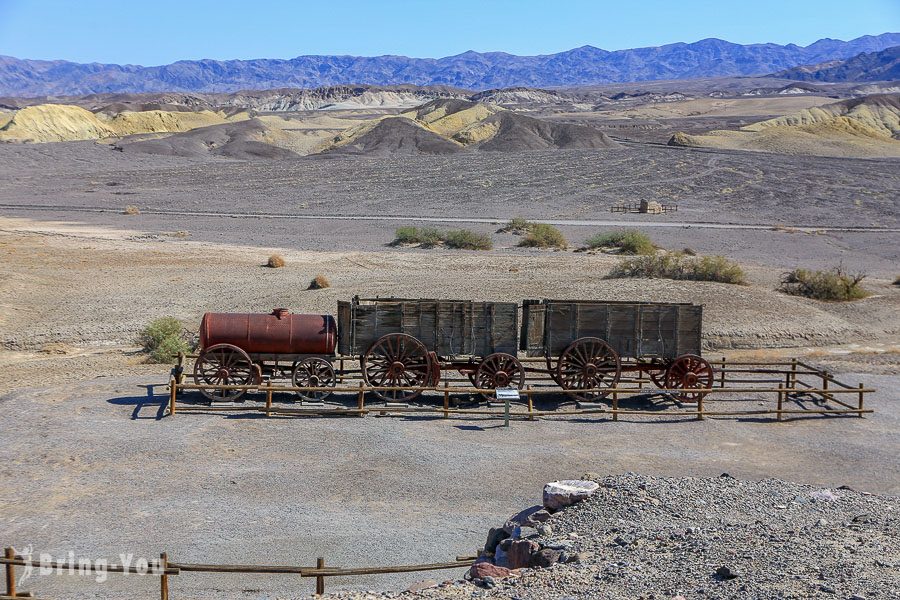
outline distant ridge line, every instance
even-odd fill
[[[516,87],[558,87],[670,79],[763,75],[805,65],[848,59],[859,54],[877,52],[900,44],[900,33],[886,33],[875,36],[864,36],[848,41],[822,39],[804,47],[793,44],[736,44],[711,37],[696,42],[612,51],[586,46],[554,54],[531,56],[518,56],[502,52],[468,52],[443,58],[413,58],[391,55],[371,57],[319,55],[300,56],[290,59],[216,60],[179,61],[168,65],[149,66],[31,60],[0,56],[0,96],[25,97],[117,93],[166,92],[227,92],[281,88],[312,88],[337,85],[434,85],[476,90]]]

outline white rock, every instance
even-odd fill
[[[544,487],[543,492],[543,503],[546,508],[552,511],[558,510],[564,507],[572,505],[591,496],[600,487],[598,483],[592,481],[582,480],[565,480],[547,483]]]

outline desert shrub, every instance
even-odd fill
[[[525,236],[518,245],[524,247],[553,248],[558,248],[563,249],[567,247],[567,241],[561,232],[554,226],[547,224],[536,223],[530,225]]]
[[[395,238],[391,245],[412,244],[417,244],[426,248],[435,246],[442,241],[443,235],[440,231],[434,228],[426,227],[403,226],[395,230]]]
[[[846,301],[864,298],[871,294],[860,285],[866,274],[849,275],[839,266],[829,270],[810,270],[799,268],[786,273],[782,277],[781,284],[779,290],[786,293],[824,301]]]
[[[647,235],[637,230],[622,230],[603,234],[598,234],[588,239],[585,243],[587,248],[592,249],[609,249],[617,251],[622,254],[635,255],[647,255],[655,253],[656,247]]]
[[[898,286],[900,286],[900,275],[899,275],[894,279],[893,284],[893,285]]]
[[[164,363],[173,361],[179,352],[189,352],[190,346],[185,338],[184,329],[180,321],[173,317],[168,316],[156,319],[146,326],[140,333],[140,339],[144,351],[148,353],[150,361],[157,363]]]
[[[463,229],[451,230],[445,233],[443,237],[446,245],[451,248],[474,250],[490,250],[492,247],[490,236]]]
[[[697,252],[691,248],[690,247],[686,247],[681,250],[681,251],[684,255],[691,256],[696,256]]]
[[[128,215],[139,215],[140,211],[139,207],[135,205],[128,205],[123,209],[123,214]]]
[[[329,280],[323,275],[319,274],[314,277],[311,281],[307,289],[312,290],[329,288],[331,285]]]
[[[680,253],[667,252],[662,254],[638,256],[621,261],[606,278],[627,278],[638,277],[701,281],[707,281],[741,285],[746,283],[745,274],[739,265],[721,256],[693,257]]]
[[[268,259],[266,266],[273,268],[280,268],[285,266],[286,262],[282,255],[278,254],[272,254]]]
[[[520,235],[527,233],[533,224],[525,219],[517,217],[511,220],[497,232],[505,232]]]

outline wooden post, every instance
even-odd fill
[[[317,575],[316,580],[316,595],[323,595],[325,592],[325,578],[321,575]],[[316,569],[325,569],[325,559],[322,557],[317,558]]]
[[[177,379],[173,377],[170,381],[170,387],[169,410],[169,414],[173,416],[176,412],[176,406],[177,384]]]
[[[796,390],[797,380],[797,364],[798,362],[796,358],[792,358],[791,375],[791,388]]]
[[[822,388],[823,392],[822,395],[824,400],[827,401],[831,399],[831,395],[828,392],[828,372],[823,370],[822,375],[822,382],[823,380]]]
[[[269,417],[271,416],[272,402],[272,383],[270,379],[267,383],[266,404],[266,416]]]
[[[358,401],[359,416],[363,416],[364,405],[365,399],[364,382],[360,380],[359,384]]]
[[[782,421],[783,396],[784,395],[781,383],[778,387],[777,406],[777,418],[776,416],[777,421]]]
[[[720,378],[720,387],[723,388],[725,387],[726,359],[727,358],[723,356],[721,361]]]
[[[704,394],[700,393],[702,394],[698,394],[697,405],[697,420],[701,421],[705,418],[703,414],[703,402]]]
[[[168,563],[167,558],[167,553],[164,552],[160,554],[160,567],[162,571],[160,578],[160,600],[169,600],[168,576],[166,573]]]
[[[863,410],[864,408],[864,391],[863,393],[864,386],[862,382],[859,385],[858,405],[859,411],[858,415],[860,418],[864,418]]]
[[[531,391],[531,386],[530,384],[526,386],[526,391],[528,406],[529,420],[532,421],[534,420],[533,411],[533,397]]]
[[[6,564],[6,595],[9,597],[16,597],[16,589],[15,566],[11,564]],[[11,547],[7,547],[5,550],[5,558],[10,559],[15,559],[15,550]]]
[[[444,384],[443,412],[443,418],[445,419],[449,418],[449,411],[448,413],[449,407],[449,381],[445,379]]]
[[[612,421],[618,421],[618,396],[617,391],[614,391],[612,397],[612,408],[613,416]]]

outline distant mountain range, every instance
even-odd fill
[[[829,61],[824,63],[797,67],[773,74],[773,77],[778,77],[806,81],[835,82],[891,81],[900,79],[900,45],[878,52],[863,53],[846,60]]]
[[[590,45],[551,55],[518,56],[500,52],[481,53],[470,51],[456,56],[434,59],[397,56],[360,57],[346,56],[302,56],[287,60],[273,59],[180,61],[169,65],[148,67],[129,65],[28,60],[0,56],[0,96],[53,96],[101,93],[129,93],[171,91],[192,92],[219,92],[287,87],[306,88],[345,84],[396,85],[442,85],[477,90],[518,86],[543,87],[588,85],[601,83],[767,74],[803,65],[843,59],[900,45],[900,33],[887,33],[876,36],[865,36],[849,41],[822,39],[808,46],[765,44],[740,45],[717,39],[609,52]]]

